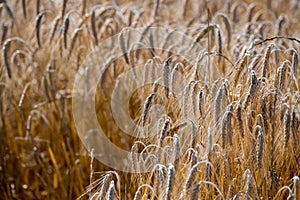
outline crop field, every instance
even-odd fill
[[[300,65],[299,61],[300,43],[300,0],[294,0],[75,0],[0,0],[0,189],[0,199],[75,199],[142,200],[251,199],[278,199],[300,200]]]

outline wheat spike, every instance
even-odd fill
[[[234,86],[236,86],[240,77],[242,70],[244,69],[248,62],[248,57],[249,57],[247,54],[243,56],[242,60],[238,66],[236,68],[236,72],[234,80]]]
[[[262,71],[261,75],[262,77],[266,77],[268,71],[269,59],[272,47],[272,45],[270,45],[266,48],[263,60],[262,69]]]
[[[198,34],[194,40],[194,41],[198,43],[207,33],[213,30],[216,26],[217,25],[210,25],[205,28]]]
[[[180,144],[179,139],[177,134],[174,134],[173,138],[173,142],[174,156],[174,166],[176,170],[177,168],[179,160],[178,162],[178,160],[180,157]]]
[[[231,103],[228,107],[228,109],[224,114],[222,119],[221,128],[222,143],[222,147],[225,148],[226,142],[226,136],[228,136],[229,144],[232,145],[232,124],[231,126],[232,113],[233,107]]]
[[[163,127],[161,131],[160,138],[160,144],[159,142],[160,145],[158,146],[162,146],[163,141],[165,138],[166,137],[168,128],[171,123],[170,119],[168,118],[167,118],[163,125]]]
[[[35,30],[36,28],[36,32],[37,42],[40,49],[41,46],[40,36],[40,32],[41,22],[43,17],[45,13],[43,12],[41,12],[36,18],[36,25]]]
[[[167,184],[166,191],[166,200],[174,199],[172,197],[172,193],[174,188],[175,174],[175,169],[173,165],[171,163],[168,168]]]
[[[2,31],[0,45],[2,45],[5,40],[8,29],[8,25],[5,23],[3,23],[2,27]]]
[[[120,48],[123,54],[125,60],[128,65],[129,65],[129,60],[127,51],[128,49],[126,48],[128,48],[125,43],[126,40],[124,36],[124,32],[128,30],[126,28],[122,30],[121,34],[120,34],[118,39],[119,41]]]
[[[198,198],[200,190],[200,183],[196,183],[193,188],[191,193],[190,200],[198,200]]]
[[[67,15],[64,21],[63,34],[63,36],[64,48],[67,49],[67,37],[69,26],[70,20],[69,22],[69,18]]]
[[[231,39],[231,28],[228,17],[224,14],[220,13],[216,15],[219,16],[222,18],[222,19],[225,25],[227,33],[227,47],[228,51],[230,49]]]
[[[163,68],[163,80],[165,95],[168,99],[169,97],[169,85],[170,69],[170,59],[172,58],[168,58],[165,62]]]
[[[153,93],[147,97],[144,105],[144,109],[142,117],[142,126],[145,126],[146,124],[147,119],[149,114],[150,109],[155,96],[158,94],[155,93]]]
[[[96,46],[98,46],[98,40],[96,28],[96,24],[95,21],[96,23],[95,11],[93,11],[91,17],[91,26],[92,32]]]
[[[22,5],[23,15],[25,19],[27,17],[26,8],[26,0],[22,0]]]
[[[56,19],[55,19],[53,24],[52,27],[51,31],[50,32],[49,43],[51,44],[53,40],[55,33],[58,27],[60,21],[60,17],[56,17]]]
[[[293,178],[294,184],[294,194],[295,200],[299,200],[300,198],[300,180],[298,176],[296,176]]]
[[[215,30],[217,30],[218,44],[218,51],[219,55],[222,55],[222,38],[221,31],[219,25],[216,25],[217,29]],[[219,56],[218,59],[218,63],[222,62],[221,61],[221,56]]]
[[[106,197],[107,200],[113,200],[114,199],[115,191],[115,185],[113,179],[110,183],[108,191]]]
[[[263,150],[264,148],[264,138],[262,129],[260,127],[259,133],[257,139],[257,161],[259,169],[263,168],[262,167]]]
[[[40,0],[36,0],[36,14],[37,16],[40,12]]]
[[[3,48],[3,53],[4,63],[7,70],[8,77],[11,79],[12,75],[10,64],[9,59],[8,52],[9,54],[10,44],[10,40],[8,40],[4,43]]]
[[[284,147],[287,148],[288,146],[289,138],[290,138],[291,122],[291,118],[290,109],[291,108],[287,107],[284,118]]]
[[[227,94],[226,83],[224,82],[220,87],[217,92],[216,99],[215,97],[214,110],[215,122],[216,126],[218,126],[221,110],[221,106],[222,106],[226,103],[224,103],[226,100]]]
[[[292,60],[293,72],[294,76],[297,77],[297,71],[299,62],[298,57],[298,53],[295,51],[294,51]]]
[[[236,108],[236,117],[238,124],[237,122],[238,129],[243,139],[244,137],[244,127],[242,117],[242,106],[240,101],[239,101]]]
[[[101,199],[105,199],[102,197],[105,197],[107,188],[112,180],[113,176],[112,178],[112,174],[106,174],[103,180],[102,185],[100,191],[100,195],[99,195]]]
[[[204,95],[205,97],[204,89],[202,88],[199,93],[198,98],[198,106],[199,112],[201,117],[203,117],[204,113],[204,105],[203,107],[204,103]]]
[[[75,45],[76,40],[80,32],[83,31],[83,28],[76,28],[73,34],[71,41],[70,49],[68,54],[67,58],[70,59],[72,53]]]
[[[65,11],[66,13],[66,8],[68,0],[63,0],[63,4],[61,14],[61,19],[64,19]]]
[[[188,118],[189,109],[188,105],[189,105],[188,101],[189,99],[190,89],[193,82],[191,82],[187,84],[184,89],[183,96],[183,116],[186,118]]]

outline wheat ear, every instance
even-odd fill
[[[64,21],[63,34],[63,36],[64,48],[67,49],[67,37],[69,26],[70,21],[68,16],[67,15]]]
[[[266,48],[263,60],[262,69],[261,75],[262,77],[266,77],[266,75],[268,71],[269,59],[272,47],[272,44],[270,45]]]
[[[288,146],[289,138],[290,138],[291,122],[291,116],[290,109],[291,108],[287,107],[284,118],[284,147],[287,148]]]
[[[36,26],[35,28],[36,32],[37,42],[40,49],[41,46],[40,36],[40,32],[41,22],[43,17],[45,13],[43,12],[41,12],[36,18]]]
[[[200,183],[196,183],[193,188],[191,193],[190,200],[198,200],[198,198],[200,190]]]
[[[3,23],[2,28],[2,32],[1,36],[0,45],[2,45],[5,40],[8,29],[8,25],[5,23]]]
[[[115,185],[113,179],[110,183],[106,198],[108,200],[113,200],[114,199],[115,191]]]
[[[296,176],[293,178],[294,184],[294,194],[295,200],[299,200],[300,198],[300,180],[298,176]]]
[[[22,5],[23,15],[25,19],[27,17],[26,8],[26,0],[22,0]]]
[[[168,168],[167,184],[166,191],[166,200],[174,199],[170,197],[172,197],[172,193],[174,188],[175,174],[175,169],[173,165],[171,163]]]
[[[263,150],[264,148],[264,138],[262,129],[260,127],[259,133],[257,139],[257,161],[259,169],[263,168],[262,167]]]
[[[238,129],[243,139],[244,137],[244,127],[242,117],[242,105],[240,101],[237,104],[236,110],[235,114],[236,112],[236,117],[238,124],[237,122]]]

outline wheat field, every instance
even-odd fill
[[[300,66],[299,62],[300,42],[300,0],[294,0],[177,0],[110,0],[0,0],[0,145],[0,199],[152,199],[192,199],[300,199]],[[71,103],[78,94],[74,85],[76,74],[83,66],[89,68],[87,58],[108,39],[117,34],[123,33],[129,29],[146,28],[138,44],[148,46],[147,42],[161,45],[161,49],[147,48],[136,51],[127,38],[116,44],[124,51],[122,56],[108,63],[96,88],[95,107],[98,122],[110,141],[130,153],[136,174],[118,170],[103,164],[92,148],[86,148],[78,134]],[[157,119],[158,123],[152,136],[144,139],[139,137],[142,133],[135,129],[130,135],[125,135],[116,120],[113,111],[124,108],[119,104],[111,105],[115,97],[114,88],[121,88],[119,95],[126,93],[126,88],[137,82],[133,78],[121,85],[122,74],[137,69],[136,65],[148,67],[143,78],[153,82],[135,90],[128,101],[128,112],[135,123],[143,127]],[[150,27],[162,27],[167,30],[176,30],[191,39],[193,46],[186,45],[167,31],[165,37],[153,36]],[[192,63],[184,58],[195,45],[201,47]],[[153,106],[159,103],[165,111],[153,113]],[[145,162],[150,160],[155,164],[145,173]],[[173,94],[171,88],[182,87],[181,95]],[[92,64],[102,66],[97,57],[92,57]],[[155,66],[159,66],[162,72],[154,74]],[[151,76],[158,76],[160,80],[152,80]]]

